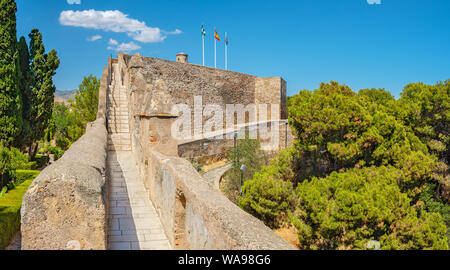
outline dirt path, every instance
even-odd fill
[[[12,238],[11,243],[7,246],[5,250],[21,250],[21,233],[19,232],[17,232],[15,236]]]

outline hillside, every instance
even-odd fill
[[[55,102],[68,104],[67,100],[69,99],[73,99],[76,93],[76,90],[66,91],[60,90],[56,90],[54,95],[55,97]]]
[[[74,97],[76,93],[76,90],[67,91],[61,90],[56,90],[55,93],[55,98],[65,99],[64,100],[75,98]]]

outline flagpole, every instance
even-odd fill
[[[202,45],[203,59],[203,66],[205,66],[205,51],[204,40],[204,36],[202,33]]]
[[[225,70],[228,70],[227,55],[227,46],[228,48],[227,39],[227,32],[225,38],[226,39],[225,42]]]
[[[215,35],[214,36],[214,62],[215,68],[217,68],[216,61],[216,43],[217,41]],[[215,32],[216,34],[216,29]]]

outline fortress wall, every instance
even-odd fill
[[[87,126],[86,134],[73,144],[60,160],[46,168],[34,181],[23,198],[23,205],[21,211],[22,250],[62,250],[66,249],[103,250],[107,248],[107,192],[105,180],[107,148],[107,132],[104,119],[100,118]]]
[[[203,99],[203,108],[208,104],[217,104],[225,108],[225,104],[250,104],[255,102],[255,81],[256,77],[250,75],[205,67],[196,65],[174,62],[155,58],[141,57],[143,66],[139,68],[134,68],[130,71],[131,91],[138,91],[140,95],[136,110],[142,113],[150,114],[161,113],[171,113],[172,105],[179,104],[188,104],[193,112],[194,96],[201,96]]]
[[[227,136],[233,136],[234,130],[230,132],[223,132],[223,139],[219,139],[212,137],[199,140],[193,140],[179,143],[178,148],[178,153],[179,157],[187,158],[208,157],[212,157],[226,153],[227,150],[234,147],[234,139],[227,139]],[[258,132],[258,135],[263,149],[269,148],[273,146],[269,151],[277,151],[286,148],[286,142],[288,147],[292,147],[294,140],[293,135],[289,126],[288,125],[286,134],[286,120],[268,122],[266,125],[270,132],[273,126],[277,125],[279,134],[278,143],[276,140],[272,141],[269,139],[263,139]],[[250,130],[257,129],[260,124],[249,124],[235,130],[240,134],[248,132]]]
[[[281,77],[260,78],[250,75],[195,65],[153,58],[120,54],[118,59],[123,75],[123,80],[128,89],[130,104],[129,103],[130,129],[132,133],[132,145],[136,148],[140,148],[140,123],[136,123],[136,115],[143,115],[170,114],[173,106],[177,104],[187,104],[191,110],[191,124],[192,134],[202,129],[194,125],[194,112],[200,115],[207,105],[218,104],[223,110],[224,128],[226,128],[226,104],[268,104],[268,117],[271,118],[271,104],[280,104],[280,114],[276,119],[287,119],[286,96],[286,83]],[[204,140],[188,142],[180,141],[180,156],[186,157],[212,155],[222,153],[234,143],[229,140],[213,141],[206,139],[206,144]],[[203,107],[194,108],[194,96],[202,96]],[[280,148],[284,148],[284,141],[285,131],[280,128]],[[211,118],[203,115],[202,124],[206,123]],[[136,155],[139,156],[141,151],[137,151]],[[249,121],[248,114],[245,121]],[[206,150],[204,146],[208,145]]]
[[[280,77],[271,77],[269,78],[256,78],[255,83],[255,104],[280,104],[280,119],[287,119],[287,82]],[[269,109],[267,121],[271,119],[271,114]]]
[[[180,158],[168,157],[156,152],[151,152],[149,158],[149,185],[151,198],[160,216],[164,228],[172,245],[177,248],[197,250],[209,249],[216,250],[293,250],[294,248],[274,233],[259,220],[248,214],[232,203],[219,192],[211,186],[199,175],[188,161]]]

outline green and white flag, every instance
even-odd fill
[[[204,27],[204,25],[202,25],[201,33],[202,37],[202,46],[203,62],[203,66],[205,66],[205,49],[204,40],[206,35],[206,31]]]
[[[206,31],[203,25],[202,26],[201,32],[202,36],[206,36]]]

